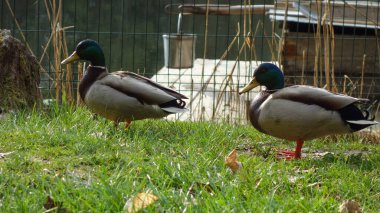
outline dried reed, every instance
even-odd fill
[[[272,61],[276,61],[275,50],[280,50],[278,46],[277,48],[275,49],[275,45],[276,46],[278,45],[276,41],[275,30],[275,21],[272,21],[272,25],[271,28],[272,32],[271,43],[270,48],[271,46],[272,60]],[[274,3],[274,9],[276,12],[277,8],[277,0],[275,0]]]
[[[204,69],[206,56],[207,52],[208,37],[208,33],[209,15],[209,10],[210,0],[207,0],[205,18],[205,30],[204,41],[203,58],[202,72],[201,81],[202,86],[204,83]],[[203,95],[201,95],[199,101],[199,103],[202,107],[203,109]],[[203,119],[203,110],[197,113],[200,114],[200,121],[204,120]],[[199,92],[203,93],[204,92],[203,89]]]
[[[366,62],[366,54],[364,54],[363,57],[362,64],[361,77],[360,92],[360,97],[363,97],[363,93],[364,79],[365,64]]]
[[[286,37],[286,22],[288,14],[289,5],[288,0],[286,0],[285,3],[285,11],[284,18],[283,22],[281,35],[278,48],[278,57],[277,55],[278,64],[282,64],[282,57],[283,49],[285,45]]]
[[[330,83],[330,33],[330,29],[328,26],[327,19],[331,20],[330,19],[329,6],[329,2],[325,4],[325,10],[322,19],[323,34],[324,46],[324,68],[325,74],[326,88],[327,90],[331,90]]]
[[[265,39],[266,40],[269,47],[269,49],[271,53],[271,61],[277,61],[276,58],[276,49],[278,49],[279,48],[277,43],[276,40],[273,39],[269,40],[268,37],[269,37],[266,31],[265,30],[264,25],[262,21],[259,21],[260,25],[261,24],[263,31],[263,32]],[[275,38],[275,32],[273,28],[272,29],[272,38]],[[255,60],[257,60],[256,58]],[[256,30],[257,32],[257,29]],[[256,33],[255,34],[256,36]]]
[[[332,90],[334,92],[338,92],[338,88],[336,83],[335,74],[335,35],[334,31],[333,24],[331,21],[329,26],[330,28],[329,32],[331,33],[331,67],[331,72]]]
[[[335,68],[334,70],[335,62],[335,37],[333,25],[333,19],[330,0],[329,0],[325,3],[325,7],[324,14],[322,20],[323,27],[324,49],[325,76],[326,82],[326,89],[331,91],[338,92],[337,89],[335,78]]]
[[[200,104],[198,101],[198,103],[195,107],[193,106],[192,106],[194,102],[197,98],[198,96],[202,95],[209,84],[214,76],[217,69],[221,62],[226,58],[228,53],[231,49],[240,36],[240,34],[239,30],[223,54],[219,59],[217,63],[214,67],[212,72],[208,79],[203,83],[201,84],[202,86],[191,99],[188,105],[196,109],[200,107],[196,107],[196,106]],[[202,73],[202,79],[204,75]],[[179,116],[180,118],[183,114]],[[205,64],[204,62],[203,64]]]
[[[41,58],[41,61],[47,49],[50,45],[53,50],[52,69],[54,72],[55,97],[58,102],[62,101],[63,102],[69,104],[73,104],[75,101],[73,91],[73,72],[71,64],[64,67],[66,68],[65,73],[61,72],[61,62],[62,58],[67,57],[69,54],[67,46],[67,42],[65,33],[65,29],[72,28],[70,27],[62,28],[62,0],[44,0],[46,11],[52,30],[50,39],[45,47],[44,52]]]
[[[344,75],[343,91],[343,94],[350,95],[352,95],[352,93],[356,88],[357,87],[356,83],[355,83],[346,75]],[[347,87],[348,89],[350,85],[350,89],[351,90],[347,91]],[[347,81],[348,79],[349,83],[347,85]]]
[[[85,66],[83,66],[83,65],[80,61],[77,66],[77,70],[78,70],[77,75],[78,83],[83,77],[83,75]],[[82,104],[82,101],[80,95],[77,95],[77,100],[76,102],[78,106]],[[79,84],[77,84],[77,91],[79,91]]]
[[[306,50],[303,50],[302,55],[302,66],[301,77],[301,81],[300,79],[301,83],[299,84],[303,85],[305,83],[304,79],[305,75],[304,77],[306,62]]]
[[[321,21],[318,21],[317,26],[316,32],[314,37],[315,43],[315,49],[314,68],[314,86],[318,87],[320,84],[319,75],[320,77],[319,72],[320,66],[319,66],[321,59],[320,61],[321,53],[321,30]],[[318,18],[319,17],[321,17],[320,11],[321,6],[321,2],[319,0],[316,5],[317,7]]]
[[[217,113],[220,106],[222,97],[226,91],[227,88],[229,84],[232,80],[232,77],[236,69],[236,67],[239,61],[240,56],[243,52],[245,48],[247,43],[245,42],[243,42],[241,47],[240,48],[238,55],[235,60],[235,62],[231,70],[221,84],[221,88],[220,91],[221,91],[218,96],[216,102],[216,106],[214,112],[213,110],[212,120],[216,119],[215,118],[216,113]],[[228,104],[231,106],[231,103]],[[237,92],[236,95],[238,95]],[[232,110],[229,111],[232,112]],[[229,116],[232,117],[232,115]]]

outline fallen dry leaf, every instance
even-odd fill
[[[48,196],[46,201],[43,205],[45,209],[44,213],[53,212],[63,213],[67,213],[68,211],[67,209],[62,207],[62,202],[58,202],[54,201],[52,197]]]
[[[11,152],[0,153],[0,159],[3,158],[4,158],[8,155],[13,153],[15,151],[11,151]]]
[[[308,184],[307,187],[311,187],[314,188],[312,187],[319,189],[321,188],[323,182],[316,182],[314,183]]]
[[[339,209],[339,213],[362,213],[362,209],[361,211],[359,203],[353,200],[347,200],[345,201],[340,205]]]
[[[263,178],[260,178],[256,180],[256,182],[255,189],[256,189],[260,186],[262,179]]]
[[[154,195],[151,191],[146,192],[148,193],[142,192],[143,193],[138,193],[135,197],[128,199],[123,209],[123,210],[128,212],[129,213],[136,212],[147,207],[148,206],[152,204],[157,200],[158,200],[158,197]]]
[[[57,206],[54,200],[49,196],[47,196],[47,200],[46,201],[44,205],[43,203],[44,208],[48,210],[53,208]]]
[[[225,165],[229,167],[233,173],[235,173],[242,168],[242,164],[238,161],[237,160],[237,151],[235,148],[225,159]]]

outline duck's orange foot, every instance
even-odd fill
[[[300,153],[299,155],[296,155],[296,153],[291,151],[283,150],[278,150],[277,158],[280,159],[292,160],[293,159],[300,159],[301,157]]]
[[[125,120],[125,129],[127,130],[131,124],[133,122],[129,120]],[[114,125],[115,129],[118,129],[119,125],[119,122],[121,121],[117,120],[115,122],[114,120]]]
[[[277,158],[282,159],[290,160],[293,159],[301,159],[301,151],[304,141],[302,140],[297,140],[296,143],[296,150],[295,152],[283,150],[279,150],[278,153]]]
[[[131,124],[133,122],[129,120],[126,120],[125,123],[125,129],[127,130]]]

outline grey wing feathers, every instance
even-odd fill
[[[138,79],[136,80],[140,80],[144,81],[149,84],[162,90],[163,90],[173,96],[177,98],[178,99],[188,99],[187,97],[177,92],[176,91],[169,88],[163,86],[155,82],[150,79],[132,72],[124,71],[117,71],[119,72],[115,72],[115,74],[123,76],[123,75],[127,75],[131,77]]]
[[[178,99],[179,100],[187,98],[179,93],[175,91],[168,88],[162,86],[154,82],[149,79],[130,72],[123,71],[119,71],[110,74],[99,80],[104,84],[112,88],[129,96],[134,97],[142,103],[152,104],[156,104],[158,105]]]
[[[330,110],[337,110],[356,102],[360,102],[367,101],[366,99],[360,99],[340,94],[336,94],[320,88],[300,85],[293,86],[287,87],[276,92],[272,94],[272,98],[277,99],[285,99],[303,103],[308,104],[314,104]]]

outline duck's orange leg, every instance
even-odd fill
[[[301,152],[304,141],[302,140],[297,140],[296,143],[297,143],[296,147],[295,156],[296,159],[300,159],[301,157]]]
[[[118,129],[119,123],[119,121],[114,121],[114,125],[115,129]]]
[[[290,160],[293,159],[300,159],[301,157],[301,152],[304,141],[302,140],[297,140],[296,143],[297,143],[295,152],[290,151],[280,150],[278,152],[278,158]]]
[[[125,120],[125,129],[129,129],[128,128],[132,122],[133,121],[127,120]]]

